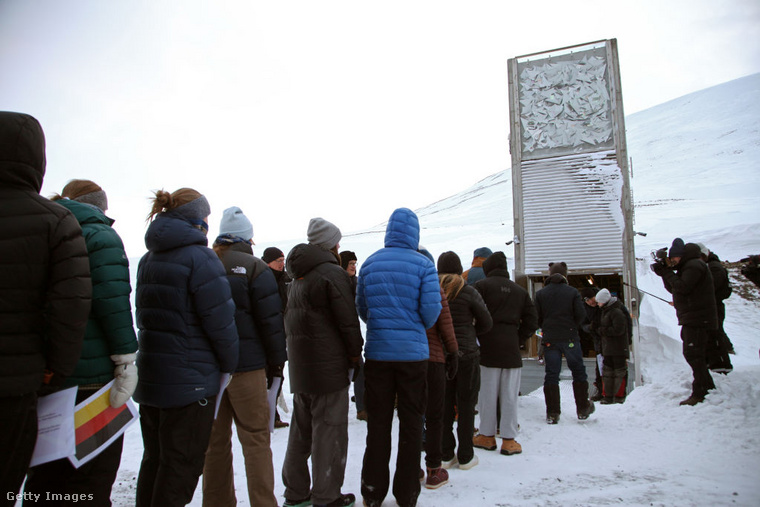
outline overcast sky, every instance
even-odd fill
[[[304,237],[309,218],[322,215],[347,233],[385,221],[395,207],[418,208],[454,193],[510,165],[508,146],[507,61],[511,57],[609,38],[618,39],[625,113],[631,114],[697,90],[760,71],[760,3],[756,0],[681,0],[508,2],[504,1],[324,1],[0,0],[0,109],[27,112],[39,119],[46,133],[49,163],[42,195],[56,193],[72,178],[93,179],[107,191],[116,228],[125,239],[129,256],[140,255],[151,190],[192,187],[207,195],[212,205],[211,236],[216,234],[222,209],[238,204],[253,221],[256,242]]]

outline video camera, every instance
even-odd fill
[[[668,247],[664,247],[657,250],[651,251],[651,256],[654,262],[663,266],[668,267]]]

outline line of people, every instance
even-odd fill
[[[354,505],[356,495],[342,492],[348,448],[349,387],[354,382],[358,416],[367,422],[367,439],[361,474],[363,505],[380,506],[391,488],[399,506],[415,506],[423,482],[431,490],[448,483],[448,468],[470,469],[479,463],[473,448],[496,450],[496,436],[502,437],[500,453],[509,456],[523,452],[517,437],[521,349],[538,328],[543,329],[547,423],[559,423],[559,368],[564,354],[572,371],[578,419],[593,413],[578,332],[587,316],[579,291],[568,285],[565,263],[550,264],[549,276],[533,302],[526,290],[509,279],[506,255],[484,248],[475,249],[472,269],[464,272],[458,254],[444,251],[436,260],[421,246],[419,218],[410,209],[398,208],[389,217],[383,247],[368,257],[357,274],[355,253],[340,250],[341,231],[327,219],[315,218],[308,223],[307,240],[285,253],[272,246],[259,258],[253,255],[253,225],[238,206],[224,210],[218,236],[208,248],[210,202],[194,188],[155,192],[148,218],[145,255],[138,262],[135,292],[136,336],[130,302],[129,268],[121,239],[112,227],[105,190],[90,180],[72,180],[53,201],[39,196],[45,169],[44,134],[36,119],[20,113],[0,113],[0,179],[4,218],[0,340],[0,445],[7,459],[1,473],[3,491],[17,492],[26,475],[24,503],[35,504],[35,495],[50,491],[67,498],[86,496],[92,505],[110,505],[110,494],[120,463],[123,439],[118,439],[94,460],[77,470],[66,459],[27,469],[37,433],[36,396],[76,384],[80,401],[114,379],[110,402],[116,408],[133,396],[139,407],[144,450],[136,485],[136,506],[183,506],[191,501],[202,474],[203,505],[236,505],[231,439],[233,422],[244,454],[249,502],[253,505],[276,505],[266,392],[282,374],[287,360],[293,411],[282,472],[285,505]],[[620,319],[620,304],[604,288],[593,297],[603,314],[593,329],[602,339],[604,385],[608,394],[618,392],[630,334],[630,320]],[[393,414],[399,418],[398,452],[392,484],[389,468]],[[230,376],[214,414],[223,375]],[[474,429],[476,403],[480,410],[480,429]],[[366,323],[366,340],[362,337],[360,319]],[[424,439],[425,471],[420,467]]]

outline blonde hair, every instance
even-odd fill
[[[440,284],[445,294],[448,301],[454,300],[459,294],[465,284],[465,280],[461,275],[448,273],[439,275]]]
[[[154,192],[154,197],[152,198],[153,204],[150,212],[145,221],[152,221],[156,215],[165,211],[169,211],[202,197],[202,194],[191,188],[181,188],[172,193],[167,192],[163,189]]]

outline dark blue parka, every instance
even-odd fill
[[[441,295],[436,268],[428,258],[417,251],[419,244],[419,224],[417,216],[408,208],[401,208],[394,211],[389,220],[385,237],[385,247],[372,254],[362,265],[357,286],[356,307],[361,319],[367,323],[367,337],[364,356],[369,360],[386,361],[423,361],[428,359],[429,351],[426,330],[435,324],[441,310]]]
[[[535,303],[539,326],[542,330],[542,343],[579,341],[578,330],[586,317],[586,313],[582,299],[578,290],[568,284],[566,278],[559,273],[555,273],[546,279],[546,285],[536,293]]]
[[[221,249],[218,254],[225,268],[236,307],[235,320],[239,338],[239,357],[236,372],[252,371],[264,368],[268,365],[274,367],[282,367],[286,360],[286,349],[281,299],[277,282],[272,271],[264,261],[253,256],[251,245],[247,242],[238,242],[230,245],[229,249]]]
[[[181,217],[168,212],[159,214],[148,228],[145,239],[148,251],[139,262],[136,289],[136,311],[139,347],[137,359],[139,379],[134,398],[138,403],[160,408],[180,407],[217,394],[220,386],[220,372],[234,372],[238,364],[238,335],[234,319],[235,307],[222,263],[214,252],[208,248],[205,234]]]

